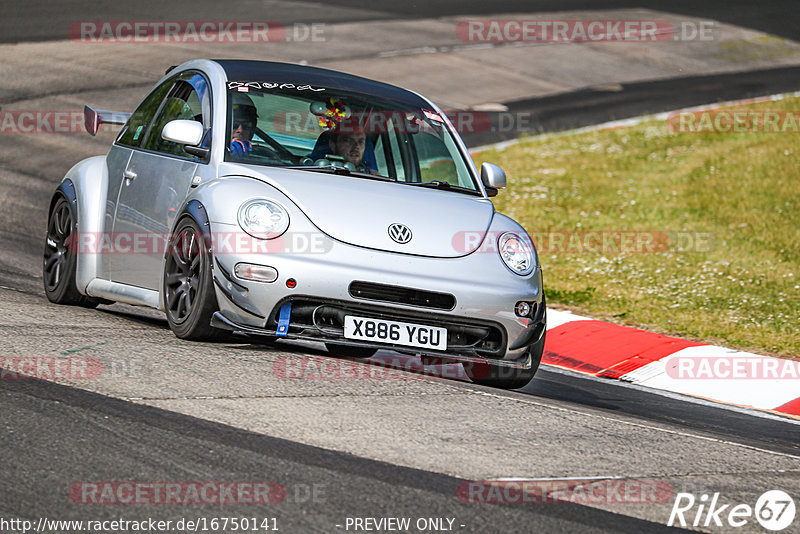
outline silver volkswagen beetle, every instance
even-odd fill
[[[47,297],[54,303],[94,306],[116,302],[153,307],[165,312],[171,329],[180,339],[201,340],[235,333],[321,342],[335,355],[367,358],[382,348],[421,356],[425,362],[462,363],[473,382],[505,388],[521,388],[533,378],[544,350],[546,309],[537,254],[529,235],[517,222],[495,211],[490,198],[506,185],[505,173],[495,165],[484,163],[479,172],[447,115],[425,97],[394,86],[330,70],[275,62],[194,60],[169,69],[132,114],[85,108],[86,128],[93,136],[104,122],[122,127],[107,155],[83,159],[66,174],[51,199],[42,273]]]

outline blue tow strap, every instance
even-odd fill
[[[278,323],[276,335],[280,337],[286,337],[288,332],[288,328],[290,320],[291,310],[291,302],[287,302],[280,307]]]

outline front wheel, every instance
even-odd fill
[[[169,326],[178,338],[190,340],[212,340],[223,336],[224,332],[210,326],[211,317],[218,307],[214,290],[211,262],[211,254],[205,245],[202,233],[197,223],[188,215],[179,221],[167,247],[163,277],[163,288],[165,308]]]
[[[69,201],[63,196],[59,195],[48,217],[47,231],[43,256],[43,279],[45,292],[49,301],[58,304],[77,305],[89,308],[93,308],[98,305],[98,301],[80,293],[76,285],[77,253],[77,223]]]
[[[462,364],[466,373],[473,382],[482,385],[504,389],[518,389],[527,385],[534,377],[541,362],[545,340],[544,331],[540,340],[529,348],[529,352],[531,356],[531,367],[527,369],[522,369],[492,365],[484,363],[466,363]]]

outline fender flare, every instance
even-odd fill
[[[77,217],[77,211],[78,203],[74,185],[71,179],[67,178],[60,183],[53,195],[51,199],[49,208],[51,212],[57,200],[58,193],[61,193],[70,203],[73,207],[73,216]]]
[[[192,199],[183,206],[175,218],[170,231],[171,236],[176,232],[178,224],[183,217],[188,215],[193,218],[200,228],[203,235],[203,240],[206,250],[209,254],[213,254],[212,248],[213,243],[209,218],[205,207],[198,199]],[[163,283],[160,283],[158,291],[159,309],[165,312],[164,291]],[[161,275],[163,280],[163,275],[166,264],[168,249],[164,251],[164,255],[161,260]]]
[[[172,231],[174,234],[178,222],[186,215],[191,216],[198,224],[203,234],[204,242],[207,252],[212,252],[212,247],[213,243],[209,218],[205,207],[198,199],[192,199],[182,208],[173,225]]]

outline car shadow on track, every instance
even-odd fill
[[[126,319],[140,324],[159,327],[168,330],[169,326],[165,316],[161,318],[155,316],[147,309],[148,314],[139,312],[139,309],[131,307],[122,308],[123,305],[114,305],[99,307],[96,310],[104,313],[117,317]]]
[[[455,384],[466,384],[490,392],[504,393],[506,391],[474,384],[470,381],[460,364],[434,365],[424,365],[419,357],[382,349],[371,358],[345,358],[332,355],[318,343],[244,336],[239,334],[231,334],[220,339],[208,342],[217,345],[228,344],[228,348],[244,351],[269,352],[275,351],[299,356],[322,357],[334,360],[346,360],[419,375],[421,379],[433,379],[446,380]],[[546,370],[540,369],[533,381],[523,388],[514,392],[540,398],[590,406],[610,410],[621,410],[620,403],[624,403],[625,398],[600,396],[585,388],[573,387]],[[97,308],[101,312],[141,324],[169,331],[169,326],[165,316],[156,311],[123,305],[114,305]]]

